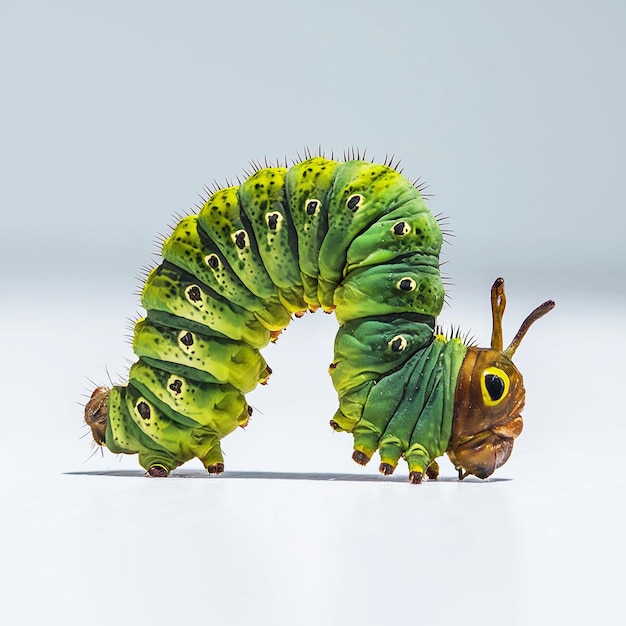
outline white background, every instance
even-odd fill
[[[621,382],[626,344],[622,187],[626,138],[624,77],[626,5],[616,2],[309,2],[6,2],[0,5],[1,98],[0,359],[0,620],[4,623],[130,623],[309,624],[440,623],[489,624],[617,623],[621,616],[626,513],[622,452],[626,434]],[[331,359],[336,320],[318,313],[297,322],[264,354],[275,372],[269,385],[250,395],[256,410],[252,424],[223,441],[228,472],[212,479],[192,462],[162,481],[144,478],[134,459],[92,453],[80,406],[95,384],[121,380],[131,358],[126,319],[140,314],[135,273],[153,260],[155,233],[167,233],[175,212],[194,206],[203,185],[237,177],[250,159],[296,157],[299,150],[321,144],[328,152],[356,146],[381,159],[389,152],[401,158],[406,175],[428,181],[433,213],[445,212],[455,236],[444,250],[452,286],[441,321],[471,331],[483,346],[490,337],[488,287],[499,273],[507,279],[506,342],[532,307],[553,297],[558,307],[532,329],[515,357],[528,388],[525,427],[510,461],[489,480],[456,482],[451,464],[444,462],[440,481],[408,486],[404,467],[389,479],[351,462],[351,437],[331,432],[327,424],[337,402],[325,370]]]

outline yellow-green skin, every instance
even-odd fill
[[[335,313],[340,326],[335,342],[335,355],[329,371],[339,397],[339,408],[330,423],[336,429],[354,433],[354,448],[369,458],[378,449],[383,462],[394,468],[403,455],[411,472],[424,473],[433,460],[445,452],[450,438],[456,381],[466,348],[461,342],[434,335],[434,320],[443,305],[444,292],[439,272],[440,229],[416,187],[389,166],[356,161],[341,163],[316,156],[289,168],[261,168],[240,185],[215,192],[196,215],[183,218],[163,246],[163,261],[147,278],[141,298],[148,315],[136,324],[133,347],[140,360],[131,367],[128,384],[111,389],[105,444],[113,452],[138,454],[140,463],[145,469],[159,468],[167,472],[196,456],[209,468],[223,462],[219,440],[248,421],[249,411],[244,394],[267,380],[270,371],[259,350],[290,322],[292,314],[319,308]]]

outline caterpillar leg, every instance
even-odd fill
[[[141,449],[138,454],[138,460],[140,465],[146,470],[148,475],[152,477],[167,477],[171,471],[180,465],[173,456],[161,451],[155,451],[147,449]]]
[[[384,475],[391,475],[395,469],[396,468],[387,463],[380,463],[379,468],[379,472]]]
[[[378,441],[380,436],[380,432],[376,432],[372,425],[362,420],[353,431],[354,442],[353,444],[354,450],[352,458],[356,462],[362,465],[366,465],[369,461],[378,447]]]
[[[369,392],[360,419],[352,431],[354,439],[354,450],[353,459],[363,465],[370,460],[376,450],[380,450],[380,460],[379,471],[384,475],[391,475],[397,466],[399,460],[408,446],[409,430],[408,434],[404,432],[409,426],[406,417],[406,412],[399,411],[402,397],[400,392],[406,385],[406,373],[402,371],[397,371],[383,378]]]
[[[417,484],[421,483],[425,473],[429,480],[437,480],[439,473],[439,465],[434,459],[426,468],[425,472],[421,470],[421,463],[414,465],[412,470],[411,462],[409,462],[409,481],[413,484]]]
[[[364,466],[369,462],[371,457],[365,453],[359,450],[354,450],[352,457],[353,460],[357,463]]]
[[[422,483],[423,473],[418,471],[411,471],[409,474],[409,482],[412,484],[420,484]]]
[[[384,444],[379,450],[381,461],[379,468],[380,473],[387,475],[392,474],[396,467],[400,457],[403,456],[400,447],[392,444]],[[416,464],[413,466],[414,478],[417,479],[417,474],[423,475],[425,473],[429,480],[436,480],[439,475],[439,466],[436,460],[432,460],[426,468],[425,472],[421,471],[421,464]],[[410,470],[411,472],[411,465],[409,465]]]
[[[387,475],[391,475],[396,468],[403,451],[400,445],[396,442],[387,441],[380,447],[379,451],[381,462],[379,468],[380,473]]]
[[[224,470],[224,460],[219,440],[215,439],[214,443],[205,455],[200,459],[205,467],[208,473],[212,475],[220,475]]]
[[[169,473],[167,469],[159,465],[153,465],[148,471],[148,475],[152,477],[167,477]]]

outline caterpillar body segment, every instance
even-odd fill
[[[355,160],[342,163],[315,156],[289,167],[267,167],[256,170],[241,185],[215,191],[197,214],[182,218],[162,247],[163,262],[148,274],[141,296],[146,316],[135,325],[133,348],[138,360],[131,368],[126,386],[97,387],[85,409],[85,421],[90,425],[96,442],[117,453],[138,454],[139,463],[153,476],[163,476],[190,459],[199,458],[211,474],[225,469],[219,441],[239,426],[246,425],[251,412],[244,395],[268,380],[271,370],[259,351],[306,310],[334,311],[339,324],[330,373],[340,404],[330,423],[334,429],[354,434],[354,460],[363,465],[379,450],[382,474],[392,474],[402,456],[408,463],[410,482],[421,482],[424,473],[434,479],[439,472],[435,459],[447,452],[462,478],[469,473],[485,478],[508,459],[515,437],[521,432],[522,380],[510,359],[529,325],[554,306],[549,300],[531,314],[509,348],[502,350],[501,322],[505,299],[501,278],[492,286],[493,336],[491,349],[469,348],[458,339],[435,334],[435,319],[443,306],[444,292],[439,270],[442,232],[417,189],[392,167]]]

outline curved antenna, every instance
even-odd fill
[[[555,302],[552,300],[548,300],[536,308],[523,322],[511,343],[503,353],[510,360],[523,338],[532,324],[552,310],[555,306]]]
[[[492,325],[491,348],[502,352],[503,346],[502,319],[506,305],[506,299],[504,289],[504,279],[501,276],[494,281],[491,290]]]

